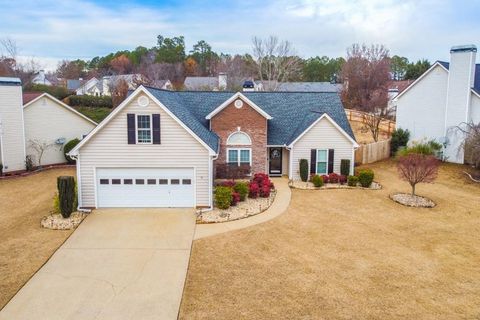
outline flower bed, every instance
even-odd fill
[[[48,229],[59,230],[64,230],[75,229],[83,220],[87,215],[87,213],[79,212],[73,212],[69,218],[63,218],[61,214],[52,214],[48,216],[43,217],[41,221],[41,226]]]
[[[397,193],[399,194],[394,194],[390,196],[391,199],[396,202],[403,205],[407,206],[425,208],[432,208],[436,205],[435,204],[432,200],[428,199],[428,198],[410,194],[402,193]]]
[[[377,190],[381,189],[381,185],[377,182],[373,181],[374,175],[373,171],[369,169],[364,169],[359,171],[357,175],[353,176],[347,176],[334,173],[327,175],[312,175],[309,181],[290,180],[288,185],[292,188],[313,190],[322,189],[354,189],[358,188],[363,189],[370,189]]]
[[[327,183],[325,184],[321,187],[315,187],[312,182],[305,182],[296,180],[294,181],[291,180],[289,183],[289,188],[308,190],[315,190],[338,189],[357,189],[376,190],[380,190],[382,187],[379,183],[375,181],[371,183],[370,187],[363,187],[359,185],[355,186],[349,186],[345,184],[333,183]]]
[[[249,182],[245,181],[224,180],[216,184],[214,195],[214,209],[209,211],[197,210],[197,223],[203,223],[222,222],[240,219],[257,214],[267,209],[271,204],[275,195],[275,189],[267,174],[257,172]]]

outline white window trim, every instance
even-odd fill
[[[229,135],[226,141],[227,143],[227,145],[243,145],[247,146],[252,144],[252,140],[248,134],[242,131],[239,130],[234,132]],[[239,133],[242,134],[243,134],[249,139],[249,143],[244,144],[240,143],[241,144],[235,144],[229,143],[230,138],[234,135]]]
[[[316,149],[316,155],[315,172],[317,174],[328,175],[328,169],[329,157],[329,153],[328,149]],[[318,161],[318,151],[326,151],[326,162],[325,160],[326,166],[326,172],[324,173],[319,173],[318,170],[318,163],[324,161]]]
[[[153,130],[152,115],[150,114],[135,114],[135,125],[136,139],[136,143],[139,144],[153,144]],[[150,142],[139,142],[138,138],[139,138],[138,132],[139,130],[146,131],[146,129],[144,128],[138,128],[138,117],[140,116],[148,116],[150,119]]]
[[[250,148],[227,148],[227,164],[231,164],[229,157],[229,151],[232,150],[236,150],[238,153],[237,161],[237,165],[240,166],[241,162],[240,160],[241,158],[240,154],[242,150],[248,150],[249,152],[249,164],[251,168],[252,162],[252,149]]]

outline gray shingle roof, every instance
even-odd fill
[[[0,85],[6,86],[10,85],[11,86],[17,86],[21,85],[21,81],[19,78],[11,77],[0,77]]]
[[[186,77],[184,83],[185,88],[188,90],[211,90],[217,88],[218,88],[219,84],[218,81],[218,77]]]
[[[329,115],[344,131],[354,139],[354,135],[347,118],[339,96],[336,92],[242,92],[245,96],[274,118],[268,122],[268,145],[289,145],[316,120],[325,113]],[[218,148],[218,136],[208,129],[209,125],[205,117],[211,112],[232,96],[235,92],[185,91],[172,91],[162,90],[146,87],[149,91],[216,152]]]
[[[329,82],[284,82],[280,83],[277,91],[296,92],[337,92],[341,91],[342,85],[340,84],[333,84]]]
[[[474,84],[473,89],[480,94],[480,64],[476,64],[475,67]],[[439,63],[448,70],[449,70],[449,62],[440,61],[436,61]]]

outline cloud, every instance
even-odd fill
[[[195,42],[202,39],[210,43],[215,51],[234,53],[250,52],[252,36],[264,37],[273,34],[292,42],[301,56],[306,57],[319,55],[338,56],[345,54],[345,49],[353,43],[383,43],[394,53],[406,56],[410,59],[428,58],[432,60],[448,58],[449,46],[477,41],[480,22],[474,13],[480,10],[479,1],[448,0],[444,1],[426,0],[422,1],[408,0],[304,0],[292,1],[282,0],[259,1],[247,0],[235,2],[211,1],[170,1],[166,2],[148,1],[68,1],[43,0],[5,1],[0,0],[2,28],[2,34],[17,40],[22,55],[39,57],[51,66],[53,60],[82,58],[87,59],[117,50],[132,49],[139,45],[150,47],[155,45],[158,33],[166,36],[185,35],[187,52]]]

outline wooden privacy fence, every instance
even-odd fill
[[[363,117],[366,113],[361,111],[350,109],[345,109],[345,111],[347,115],[349,121],[354,121],[363,122]],[[396,125],[395,121],[394,121],[387,119],[382,119],[382,120],[379,127],[382,131],[387,132],[389,136],[395,129],[395,125]]]
[[[391,139],[387,139],[389,140],[380,141],[372,143],[366,144],[361,144],[359,148],[355,152],[355,164],[367,164],[386,159],[390,157],[390,143]]]

